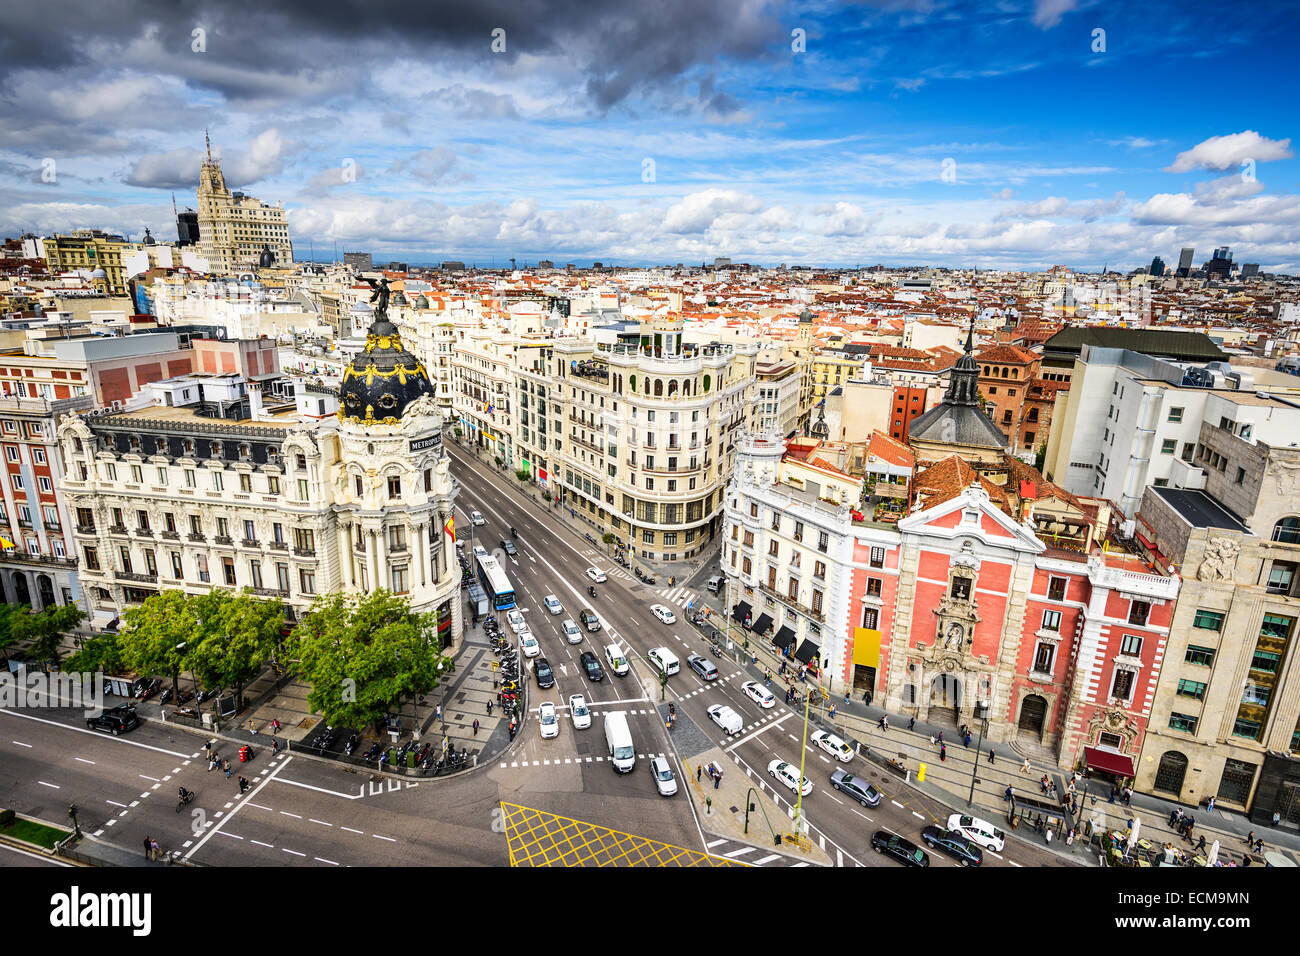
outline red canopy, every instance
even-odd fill
[[[1118,752],[1092,747],[1085,747],[1085,762],[1088,767],[1124,777],[1133,778],[1135,774],[1135,765],[1132,757]]]

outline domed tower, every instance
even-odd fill
[[[264,244],[263,248],[259,255],[259,268],[269,268],[275,265],[276,258],[275,254],[270,248],[269,244]]]
[[[436,613],[443,647],[453,647],[462,635],[458,567],[454,557],[453,505],[457,490],[442,444],[443,417],[434,398],[434,390],[423,364],[404,348],[396,326],[389,320],[387,282],[381,280],[371,301],[376,303],[364,350],[344,370],[340,391],[337,470],[333,477],[344,585],[364,593],[381,587],[409,597],[413,611]]]

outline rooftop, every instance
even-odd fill
[[[1160,487],[1152,487],[1152,492],[1164,499],[1169,506],[1191,525],[1198,528],[1217,528],[1251,533],[1245,525],[1203,491]]]

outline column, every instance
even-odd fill
[[[383,538],[383,528],[372,532],[372,539],[374,543],[377,560],[375,568],[375,587],[391,588],[388,571],[388,564],[386,558],[386,542]]]
[[[428,574],[426,563],[427,542],[426,538],[427,532],[425,524],[419,524],[414,526],[412,533],[413,539],[414,558],[419,567],[419,583],[421,588],[427,587]]]
[[[378,586],[377,570],[378,566],[378,559],[376,547],[376,538],[374,530],[364,531],[366,547],[368,575],[370,588],[373,589]]]
[[[339,548],[339,568],[340,584],[344,586],[350,585],[355,586],[355,574],[352,557],[352,548],[347,525],[340,523],[335,530]]]

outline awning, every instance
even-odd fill
[[[761,635],[770,630],[773,625],[773,621],[769,614],[763,613],[759,617],[751,629],[753,632]]]
[[[746,602],[741,601],[736,604],[733,610],[732,619],[744,625],[747,620],[751,617],[752,609],[750,605]]]
[[[805,639],[799,646],[795,652],[795,658],[806,665],[820,660],[820,646],[812,641]]]
[[[1096,769],[1119,776],[1131,778],[1135,777],[1135,765],[1132,757],[1118,752],[1092,747],[1084,747],[1085,763],[1089,769]]]
[[[788,626],[783,625],[774,637],[773,642],[777,647],[783,650],[794,642],[796,638],[795,632]]]

